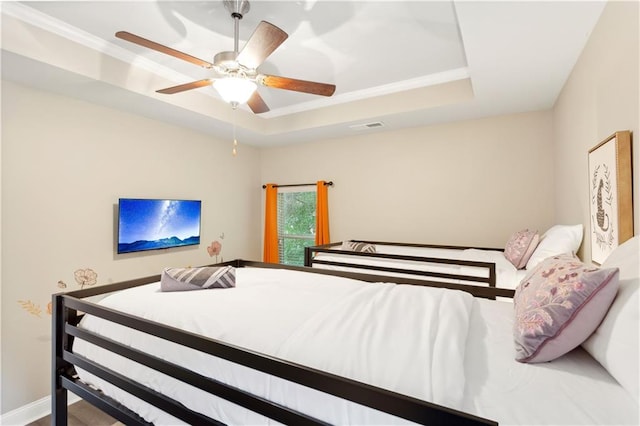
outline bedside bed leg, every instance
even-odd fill
[[[52,302],[52,351],[54,355],[52,358],[52,389],[51,396],[52,400],[51,423],[54,426],[66,426],[68,415],[68,391],[62,386],[61,377],[64,372],[65,361],[63,360],[64,340],[64,320],[66,316],[64,314],[63,297],[54,294]]]

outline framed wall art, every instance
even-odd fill
[[[631,143],[631,133],[627,131],[620,131],[615,133],[589,150],[588,159],[589,166],[591,258],[592,262],[600,265],[617,246],[633,236],[632,170]]]

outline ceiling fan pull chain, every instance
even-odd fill
[[[236,120],[237,108],[233,108],[232,114],[233,134],[233,143],[232,154],[234,157],[237,156],[237,148],[238,144],[236,136]]]

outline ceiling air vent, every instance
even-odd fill
[[[348,127],[352,129],[353,130],[364,130],[382,127],[384,126],[384,122],[371,122],[369,123],[352,125]]]

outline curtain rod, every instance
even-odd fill
[[[283,187],[291,187],[310,186],[316,186],[316,183],[305,183],[301,184],[291,184],[279,185],[275,185],[276,188]],[[330,182],[324,182],[324,185],[333,186],[333,181],[328,181]],[[262,189],[266,189],[267,185],[262,185]]]

